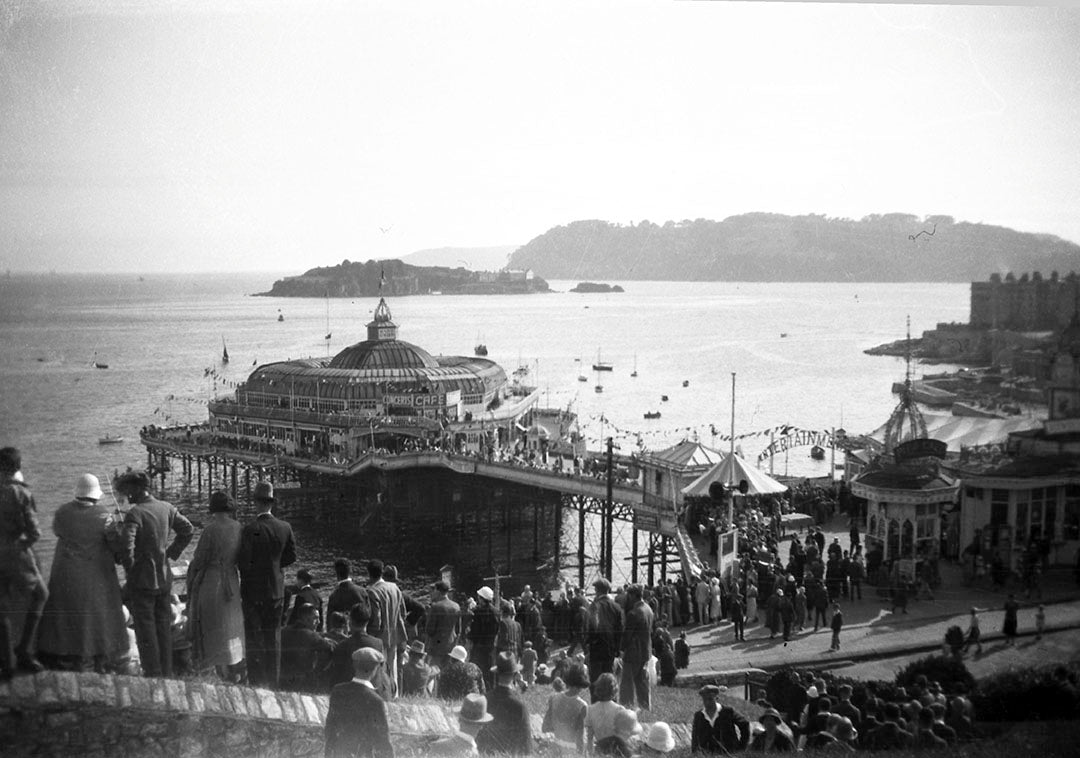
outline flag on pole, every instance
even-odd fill
[[[330,340],[332,336],[332,333],[327,333],[324,338],[326,340]]]

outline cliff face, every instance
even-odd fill
[[[281,297],[352,297],[401,296],[437,293],[448,294],[526,294],[550,291],[547,282],[539,277],[528,278],[523,271],[479,272],[460,268],[411,266],[398,260],[372,261],[354,263],[346,260],[336,266],[313,268],[301,275],[276,281],[270,291],[258,295]]]
[[[1024,233],[998,226],[957,222],[949,216],[919,217],[897,213],[868,216],[858,220],[817,215],[795,216],[752,212],[718,221],[703,219],[666,222],[663,226],[644,221],[629,227],[598,220],[577,221],[548,230],[517,250],[511,257],[512,268],[531,269],[543,276],[556,279],[709,281],[974,281],[984,279],[990,271],[1057,270],[1064,272],[1080,267],[1080,246],[1050,235]]]

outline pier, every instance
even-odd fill
[[[607,464],[599,474],[591,475],[437,450],[402,451],[366,450],[354,458],[318,458],[238,449],[216,444],[208,426],[145,430],[140,438],[147,451],[147,467],[164,491],[168,476],[177,477],[198,500],[216,489],[224,489],[240,502],[248,502],[256,482],[263,477],[276,485],[283,513],[348,524],[349,528],[374,530],[380,520],[392,525],[407,522],[421,534],[426,530],[443,544],[452,543],[486,557],[488,565],[544,564],[554,574],[573,579],[582,587],[598,575],[628,582],[664,580],[677,569],[689,575],[699,574],[705,566],[685,529],[658,514],[669,509],[674,517],[674,504],[645,493],[636,482],[616,481],[612,451],[598,455]],[[564,526],[573,530],[576,544],[563,545]]]

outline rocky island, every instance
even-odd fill
[[[281,297],[360,297],[453,294],[485,295],[490,294],[527,294],[549,292],[550,288],[544,279],[532,275],[531,271],[502,270],[497,272],[471,271],[462,267],[454,268],[442,266],[415,266],[396,260],[372,260],[362,263],[345,260],[336,266],[313,268],[298,276],[288,277],[275,282],[270,291],[256,294],[260,296]]]
[[[624,289],[618,285],[612,285],[604,283],[585,282],[581,282],[569,291],[571,292],[580,293],[623,293]]]

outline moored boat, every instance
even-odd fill
[[[661,417],[661,412],[657,411],[653,411],[649,412],[644,412],[644,419],[656,419]]]
[[[613,367],[612,363],[602,362],[600,352],[598,348],[598,353],[597,362],[593,364],[592,368],[596,371],[613,371]]]

